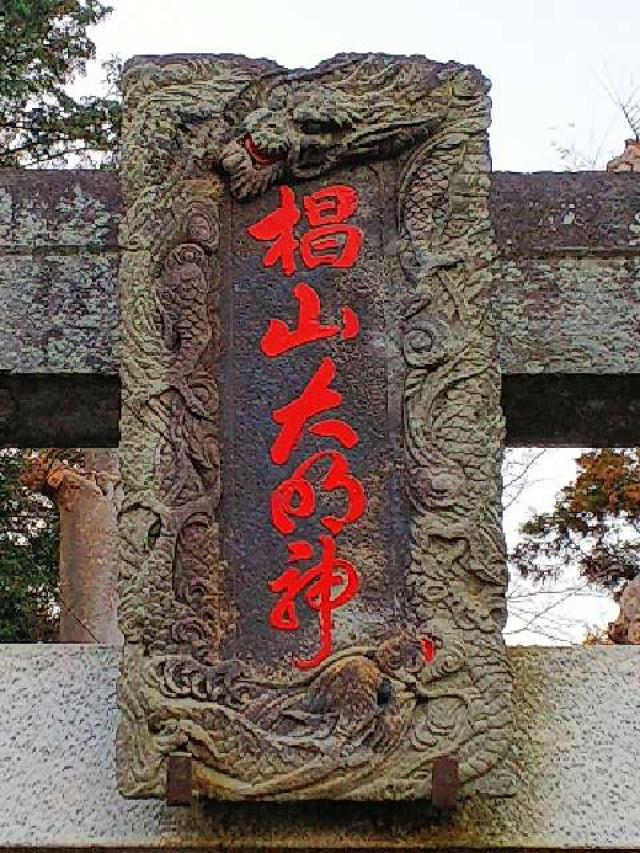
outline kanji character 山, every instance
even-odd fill
[[[261,351],[268,357],[276,357],[297,347],[316,341],[334,337],[341,331],[343,340],[349,340],[357,336],[359,329],[358,316],[348,307],[343,307],[341,312],[343,325],[342,329],[337,325],[324,325],[320,323],[320,299],[314,288],[303,282],[293,287],[293,294],[298,303],[298,326],[292,330],[281,320],[272,318],[260,344]]]

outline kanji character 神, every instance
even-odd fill
[[[352,599],[359,589],[360,581],[356,570],[350,562],[336,557],[336,544],[334,538],[322,534],[319,539],[323,555],[314,566],[303,572],[296,568],[286,568],[279,577],[269,583],[269,590],[282,596],[270,613],[270,624],[278,630],[291,631],[298,629],[300,624],[296,606],[296,598],[304,591],[304,600],[308,607],[318,613],[320,633],[320,649],[310,660],[294,659],[295,666],[304,671],[315,667],[332,654],[332,635],[333,623],[332,612]],[[310,543],[304,540],[289,544],[288,564],[313,559],[314,551]]]

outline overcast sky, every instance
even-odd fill
[[[118,54],[123,60],[139,54],[196,53],[237,53],[274,59],[286,67],[309,67],[340,52],[380,52],[423,55],[439,61],[454,60],[478,66],[492,81],[493,119],[491,135],[494,169],[531,171],[566,167],[553,145],[574,146],[587,158],[594,158],[601,168],[612,155],[619,153],[630,134],[609,92],[626,99],[640,82],[638,47],[640,35],[640,0],[619,0],[613,3],[591,0],[397,0],[376,4],[370,0],[316,0],[312,3],[274,0],[111,0],[113,15],[93,31],[100,60]],[[570,452],[551,451],[533,473],[533,483],[506,520],[507,535],[512,539],[528,508],[550,508],[555,493],[574,472]],[[582,621],[564,628],[564,636],[580,641],[586,624],[605,624],[617,611],[608,600],[583,598],[563,603],[558,610],[568,624],[577,613]],[[100,74],[93,68],[81,88],[93,93]],[[521,641],[540,641],[539,635],[523,632],[512,638]],[[511,627],[523,626],[525,620],[512,620]]]
[[[492,149],[495,169],[529,171],[564,167],[551,143],[570,145],[573,141],[588,157],[597,156],[601,163],[620,150],[629,133],[606,88],[627,96],[633,83],[640,85],[638,46],[640,30],[640,1],[626,0],[608,3],[599,0],[398,0],[377,3],[373,0],[315,0],[311,2],[282,0],[111,0],[113,15],[93,30],[100,58],[116,54],[125,59],[137,54],[160,54],[184,52],[237,53],[274,59],[286,67],[309,66],[344,51],[422,54],[436,60],[455,60],[476,65],[491,79],[493,104]],[[95,88],[93,72],[88,87]]]

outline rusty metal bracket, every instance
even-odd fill
[[[457,757],[452,755],[438,757],[434,762],[432,772],[432,790],[431,799],[434,806],[441,811],[452,811],[457,803],[460,787],[459,774],[459,762]]]
[[[193,802],[192,779],[192,756],[188,753],[176,753],[168,755],[166,774],[166,803],[170,806],[189,806]]]

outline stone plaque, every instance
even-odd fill
[[[126,496],[122,512],[121,623],[126,642],[120,683],[119,786],[125,796],[166,796],[169,757],[191,758],[191,781],[197,795],[223,799],[414,799],[435,797],[437,767],[448,769],[438,784],[437,801],[450,802],[452,790],[509,793],[510,682],[503,647],[506,571],[499,502],[499,473],[504,430],[493,336],[487,313],[493,243],[487,204],[489,181],[487,83],[474,68],[413,58],[339,56],[309,71],[287,71],[269,62],[227,57],[173,57],[135,60],[126,68],[123,187],[127,210],[122,232],[122,465]]]

